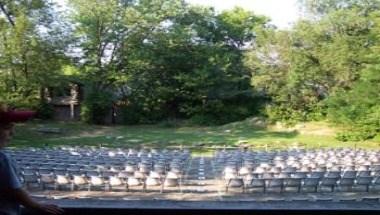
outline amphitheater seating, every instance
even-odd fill
[[[120,149],[65,147],[50,149],[40,149],[30,148],[18,150],[6,150],[16,162],[21,171],[20,174],[23,182],[27,188],[36,187],[43,189],[47,189],[50,187],[61,190],[102,190],[106,191],[118,188],[127,191],[132,187],[140,187],[141,191],[145,191],[147,187],[156,186],[162,186],[159,191],[163,191],[165,186],[174,186],[181,187],[181,178],[184,173],[180,170],[185,169],[191,154],[188,150],[150,150]]]
[[[217,151],[213,159],[214,167],[219,171],[220,179],[224,181],[225,190],[228,192],[229,188],[242,188],[243,192],[252,189],[259,189],[265,192],[277,190],[279,192],[306,192],[310,191],[315,192],[325,192],[364,191],[368,192],[372,189],[379,188],[380,182],[379,160],[380,156],[380,151],[372,151],[348,149],[322,149],[320,150],[298,150],[276,151],[269,152],[261,151]],[[237,183],[230,183],[233,181]]]
[[[27,188],[52,189],[67,191],[85,190],[90,191],[127,191],[144,192],[151,190],[162,192],[171,187],[174,192],[182,192],[184,186],[185,170],[190,167],[191,155],[190,150],[124,149],[97,148],[85,147],[61,147],[57,148],[41,149],[31,148],[6,150],[18,164],[22,180]],[[229,192],[236,190],[247,193],[262,192],[295,192],[299,193],[312,192],[368,192],[380,190],[380,151],[356,149],[340,149],[296,150],[292,149],[280,151],[262,151],[220,150],[215,152],[210,164],[213,168],[213,176],[204,175],[213,180],[218,180],[221,185],[220,189]],[[199,177],[193,180],[201,180]]]

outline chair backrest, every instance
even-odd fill
[[[40,181],[44,183],[54,183],[55,181],[55,175],[51,173],[52,174],[40,174]]]
[[[104,181],[103,177],[97,176],[92,176],[91,175],[90,180],[91,185],[99,186],[104,185],[105,182]]]
[[[309,173],[308,177],[311,178],[320,178],[324,177],[325,173],[326,172],[320,171],[313,171]]]
[[[355,178],[349,177],[342,177],[339,181],[339,185],[342,186],[350,186],[354,185],[355,181]]]
[[[288,178],[284,179],[284,186],[300,186],[302,182],[302,178]]]
[[[123,184],[123,181],[120,177],[116,176],[110,176],[109,180],[109,184],[112,186],[118,186]]]
[[[265,179],[253,178],[252,179],[246,182],[248,184],[253,187],[265,187]]]
[[[376,185],[380,185],[380,176],[376,176],[375,178],[374,176],[373,184]]]
[[[70,182],[70,178],[69,180],[68,176],[64,175],[56,175],[56,180],[57,184],[69,184]]]
[[[290,178],[291,174],[292,173],[286,172],[281,172],[277,174],[274,174],[274,177],[279,178]]]
[[[175,179],[181,178],[179,177],[181,176],[177,173],[170,171],[166,174],[166,178]]]
[[[129,165],[129,164],[125,166],[125,171],[128,172],[134,172],[136,169],[137,168],[133,165]]]
[[[146,178],[146,174],[142,172],[138,171],[135,171],[134,173],[134,177],[138,179],[145,179]]]
[[[250,174],[251,172],[251,170],[247,167],[244,166],[240,168],[239,171],[239,175],[243,176],[246,175]]]
[[[87,184],[87,180],[86,180],[85,176],[79,175],[73,175],[73,183],[77,185],[80,185]]]
[[[367,170],[359,171],[361,170],[357,171],[357,176],[360,177],[367,177],[371,176],[371,171]]]
[[[282,187],[283,185],[284,179],[278,178],[270,178],[272,179],[267,179],[266,182],[266,186],[269,187]]]
[[[117,175],[117,173],[112,171],[103,171],[102,173],[101,171],[101,176],[106,177],[104,178],[108,178],[108,177]]]
[[[361,185],[370,185],[372,183],[373,179],[374,178],[370,176],[366,177],[368,176],[365,176],[361,177],[357,177],[356,180],[356,184]]]
[[[85,174],[87,177],[94,176],[99,176],[100,175],[99,171],[95,170],[85,170]]]
[[[320,177],[314,177],[316,178],[308,177],[310,178],[306,178],[302,180],[303,182],[303,184],[301,185],[306,186],[315,186],[319,185],[319,183],[321,179]]]
[[[29,183],[34,183],[38,182],[38,178],[37,174],[24,174],[22,175],[24,182]]]
[[[341,174],[341,172],[339,171],[329,171],[323,176],[326,178],[340,178]]]
[[[294,172],[292,173],[291,174],[291,178],[302,178],[300,179],[305,178],[306,178],[308,173],[309,172]]]
[[[39,168],[38,171],[39,174],[46,174],[44,175],[49,174],[53,172],[53,168]]]
[[[336,185],[336,184],[338,180],[338,178],[334,177],[324,177],[326,178],[322,178],[321,181],[321,185],[324,186],[331,186]]]
[[[350,171],[344,171],[342,174],[342,178],[356,178],[357,172],[352,170],[348,170]]]
[[[149,177],[152,178],[157,178],[157,179],[161,178],[161,174],[160,173],[155,171],[151,171],[149,174]]]

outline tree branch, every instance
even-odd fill
[[[5,5],[1,0],[0,2],[0,8],[3,13],[4,13],[7,18],[7,19],[9,22],[13,27],[15,26],[15,22],[13,21],[10,13],[8,13],[5,7]]]

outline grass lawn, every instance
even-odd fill
[[[15,136],[13,140],[12,146],[19,147],[27,147],[31,146],[36,147],[65,145],[80,146],[85,145],[115,147],[137,147],[143,145],[156,147],[179,146],[196,146],[200,144],[211,147],[216,146],[236,146],[239,141],[246,141],[248,144],[258,148],[279,149],[292,146],[296,144],[309,148],[332,147],[345,147],[380,148],[380,143],[368,141],[364,142],[341,142],[336,140],[333,135],[319,135],[301,134],[295,131],[281,131],[270,129],[259,128],[251,125],[246,121],[236,123],[232,123],[227,125],[215,127],[188,127],[170,128],[150,125],[138,126],[102,126],[90,125],[79,123],[33,122],[26,124],[17,125]],[[38,132],[38,128],[60,128],[63,133],[55,134]]]

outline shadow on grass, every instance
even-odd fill
[[[44,124],[38,123],[31,123],[17,126],[13,146],[27,147],[31,146],[36,147],[64,145],[73,145],[78,146],[82,145],[116,147],[137,147],[143,145],[154,147],[205,145],[208,146],[233,146],[239,141],[246,141],[250,144],[254,144],[257,142],[271,142],[296,139],[299,134],[296,132],[275,132],[249,126],[195,127],[167,128],[156,126],[102,126],[88,125],[80,123],[59,123],[49,122]],[[62,128],[63,133],[59,134],[43,134],[36,131],[41,126]]]

